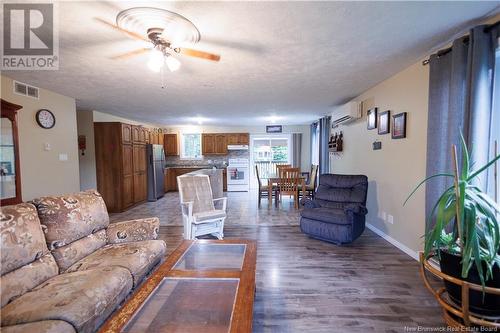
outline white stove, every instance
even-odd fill
[[[241,158],[237,158],[233,159],[229,159],[229,163],[227,169],[227,191],[233,192],[238,191],[249,191],[249,159]]]

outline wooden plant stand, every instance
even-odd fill
[[[496,328],[500,328],[500,317],[485,317],[475,313],[470,312],[469,307],[469,290],[483,291],[483,287],[448,275],[443,273],[432,265],[429,261],[434,255],[431,255],[426,258],[422,252],[420,252],[420,271],[423,279],[426,286],[436,299],[441,306],[443,311],[443,318],[447,325],[465,331],[465,328],[472,326],[479,326]],[[461,287],[461,294],[462,304],[458,305],[451,301],[444,286],[436,290],[429,282],[427,274],[429,272],[443,282],[445,280]],[[490,294],[500,295],[500,288],[484,287],[484,292]]]

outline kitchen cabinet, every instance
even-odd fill
[[[204,133],[202,136],[202,155],[227,155],[227,144],[228,146],[227,138],[227,134],[214,133],[208,134]]]
[[[166,157],[167,156],[177,156],[179,155],[178,151],[177,134],[164,134],[163,137],[163,144]]]
[[[121,124],[122,132],[122,143],[127,144],[131,144],[132,142],[132,126],[128,124]]]
[[[230,145],[248,145],[249,143],[249,134],[247,133],[228,133],[227,135],[226,133],[227,139],[227,144]]]
[[[227,144],[226,135],[224,134],[217,134],[214,136],[215,146],[215,154],[227,154]]]
[[[170,167],[165,169],[165,179],[164,183],[166,192],[171,191],[178,191],[177,181],[177,177],[184,174],[194,171],[202,169],[203,168],[195,167]]]
[[[215,154],[215,135],[213,134],[202,134],[202,154],[205,155]]]
[[[177,177],[187,173],[202,169],[203,168],[197,167],[170,167],[165,169],[165,184],[164,182],[166,192],[173,191],[178,191],[177,181]],[[223,168],[223,190],[227,192],[227,170]]]
[[[121,212],[134,205],[146,200],[147,196],[147,178],[146,135],[147,129],[140,126],[136,126],[117,122],[103,122],[94,124],[94,133],[96,156],[96,165],[97,187],[105,202],[109,212]]]

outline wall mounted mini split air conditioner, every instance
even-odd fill
[[[362,106],[361,102],[351,102],[335,107],[332,113],[331,122],[333,128],[334,128],[341,124],[346,124],[353,121],[361,118]]]

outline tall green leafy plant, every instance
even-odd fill
[[[500,206],[479,188],[476,184],[476,177],[500,159],[500,154],[485,165],[474,170],[470,163],[468,150],[464,140],[461,135],[462,164],[460,171],[457,165],[454,173],[441,173],[428,177],[418,184],[405,201],[405,205],[419,187],[431,179],[438,177],[446,177],[453,178],[454,184],[444,191],[435,204],[428,218],[430,220],[435,219],[435,226],[426,233],[424,251],[426,256],[435,251],[439,256],[441,249],[453,254],[461,256],[462,269],[461,274],[462,278],[466,278],[472,266],[476,267],[483,286],[488,279],[492,278],[493,267],[500,264],[499,250],[500,246],[500,231],[497,214],[500,213]],[[452,223],[452,228],[448,227]]]

